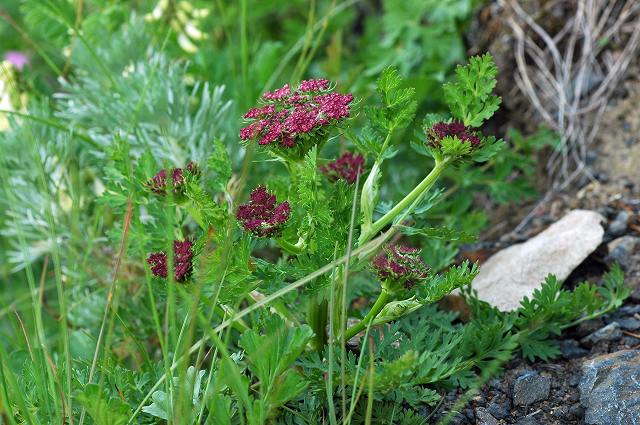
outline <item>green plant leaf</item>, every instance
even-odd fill
[[[76,392],[75,397],[86,410],[90,417],[95,421],[96,425],[122,425],[127,423],[131,412],[129,406],[124,402],[117,398],[108,399],[103,392],[99,385],[95,384],[87,384],[81,392]]]
[[[468,64],[464,66],[458,66],[455,71],[456,77],[454,81],[444,85],[445,100],[453,116],[468,126],[479,127],[486,120],[491,117],[498,108],[501,102],[500,97],[491,94],[496,84],[497,68],[490,53],[484,55],[471,57]]]

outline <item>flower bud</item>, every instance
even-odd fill
[[[185,174],[187,173],[193,176],[199,175],[199,170],[196,163],[190,161],[185,168],[175,168],[168,170],[162,169],[153,177],[146,184],[151,191],[159,195],[164,196],[168,194],[167,190],[171,190],[174,195],[180,195],[184,193],[185,187]]]
[[[189,240],[180,241],[176,239],[173,243],[173,248],[174,254],[173,258],[174,272],[174,279],[178,282],[183,282],[191,275],[192,269],[192,263],[193,251],[192,253],[193,242]],[[167,254],[162,251],[151,253],[147,259],[147,263],[150,265],[151,271],[155,276],[166,278],[168,274],[167,265]]]
[[[404,289],[412,289],[417,285],[428,280],[430,276],[429,268],[420,255],[420,250],[404,246],[394,245],[388,245],[383,248],[383,252],[373,260],[372,265],[384,287],[393,291]]]
[[[272,237],[279,236],[290,216],[290,207],[287,201],[277,204],[275,195],[269,193],[264,186],[259,186],[250,194],[250,201],[246,204],[240,205],[236,214],[237,219],[245,230],[258,237]]]
[[[435,148],[440,147],[442,142],[445,137],[452,137],[463,143],[469,143],[473,149],[479,147],[482,141],[480,137],[469,127],[465,126],[463,123],[455,121],[449,122],[445,122],[441,121],[434,124],[427,130],[427,136],[429,145]]]
[[[320,171],[327,176],[330,181],[334,182],[341,179],[345,181],[349,184],[352,184],[356,182],[358,175],[363,174],[364,158],[361,154],[357,154],[346,152],[335,160],[328,163],[320,168]]]

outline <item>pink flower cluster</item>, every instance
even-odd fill
[[[451,122],[438,122],[432,125],[432,127],[427,131],[430,144],[435,147],[440,146],[440,141],[446,137],[454,137],[463,142],[469,142],[473,148],[481,145],[481,140],[475,132],[469,127],[460,122],[453,121]]]
[[[173,189],[173,194],[179,194],[184,190],[185,178],[185,170],[192,175],[199,175],[198,165],[193,162],[189,162],[185,168],[175,168],[168,170],[162,169],[153,177],[147,182],[147,187],[156,194],[163,195],[167,195],[167,189]]]
[[[182,282],[186,280],[191,275],[192,269],[192,265],[193,251],[192,253],[193,242],[189,240],[180,241],[176,239],[173,243],[174,257],[173,255],[174,271],[174,275],[175,281]],[[151,253],[147,259],[147,263],[150,265],[151,271],[155,276],[166,278],[168,273],[167,270],[167,255],[164,251]]]
[[[244,141],[257,140],[260,145],[268,145],[277,144],[286,148],[292,148],[301,137],[318,132],[334,124],[350,115],[350,106],[354,97],[350,94],[341,94],[330,91],[329,81],[325,79],[302,80],[295,91],[291,90],[288,84],[277,90],[263,94],[261,98],[266,104],[262,106],[250,109],[243,117],[251,121],[249,125],[240,130],[240,139]]]
[[[372,265],[380,280],[400,284],[406,289],[411,289],[417,284],[425,280],[429,277],[429,268],[420,255],[420,250],[404,246],[392,245],[388,245],[383,248],[383,252],[373,260]]]
[[[349,184],[353,184],[364,169],[364,159],[363,155],[349,152],[345,152],[338,158],[320,167],[320,171],[327,176],[330,181],[336,181],[340,179],[344,180]]]
[[[259,186],[254,189],[250,195],[250,201],[246,204],[240,205],[236,213],[236,217],[246,231],[251,233],[258,237],[272,237],[280,235],[285,224],[288,220],[290,216],[290,207],[288,202],[276,203],[276,196],[268,192],[264,186]]]

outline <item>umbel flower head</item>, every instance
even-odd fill
[[[293,92],[288,84],[272,92],[265,93],[260,97],[264,105],[251,109],[242,117],[251,123],[240,130],[240,139],[244,141],[256,141],[261,145],[272,145],[284,148],[293,148],[299,146],[303,146],[310,136],[319,136],[326,132],[329,128],[350,115],[350,106],[354,97],[350,94],[341,94],[332,91],[328,80],[324,79],[302,80]]]
[[[183,282],[191,275],[192,269],[192,265],[193,251],[192,253],[193,242],[189,240],[180,241],[178,240],[174,240],[173,245],[174,257],[173,255],[174,271],[174,281]],[[147,262],[150,266],[152,273],[156,276],[166,278],[168,274],[167,255],[164,251],[151,253],[147,259]]]
[[[175,195],[180,194],[184,191],[185,177],[185,171],[194,176],[199,174],[197,164],[193,162],[189,162],[184,169],[182,168],[175,168],[168,170],[162,169],[147,182],[147,186],[150,190],[159,195],[167,195],[167,190],[171,190]]]
[[[446,122],[441,121],[434,124],[427,130],[427,135],[430,145],[437,148],[441,145],[441,141],[446,137],[453,137],[462,142],[468,142],[472,148],[479,147],[481,140],[479,136],[469,127],[458,121]]]
[[[290,216],[290,207],[288,202],[276,203],[276,196],[268,192],[264,186],[259,186],[254,189],[250,195],[250,201],[246,204],[240,205],[236,214],[237,219],[245,230],[258,237],[272,237],[280,235],[285,224],[288,220]]]
[[[320,167],[320,171],[327,176],[328,179],[333,182],[341,179],[345,181],[349,184],[354,184],[359,174],[362,174],[364,167],[364,159],[363,155],[349,152],[345,152],[338,158]]]
[[[398,245],[388,245],[383,248],[383,252],[373,260],[372,265],[378,277],[384,286],[410,289],[429,278],[429,268],[422,258],[419,249]]]

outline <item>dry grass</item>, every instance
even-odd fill
[[[500,6],[506,10],[506,20],[514,35],[514,55],[517,68],[515,79],[517,86],[526,97],[543,122],[561,136],[561,145],[550,156],[545,170],[552,183],[551,187],[540,203],[545,203],[554,193],[565,188],[581,173],[593,179],[586,165],[586,155],[598,133],[603,113],[609,102],[614,91],[624,77],[630,61],[636,56],[640,43],[640,2],[633,0],[548,0],[533,13],[528,13],[518,0],[500,0]],[[551,31],[547,22],[552,11],[562,11],[565,24]],[[528,221],[528,216],[518,228]]]

